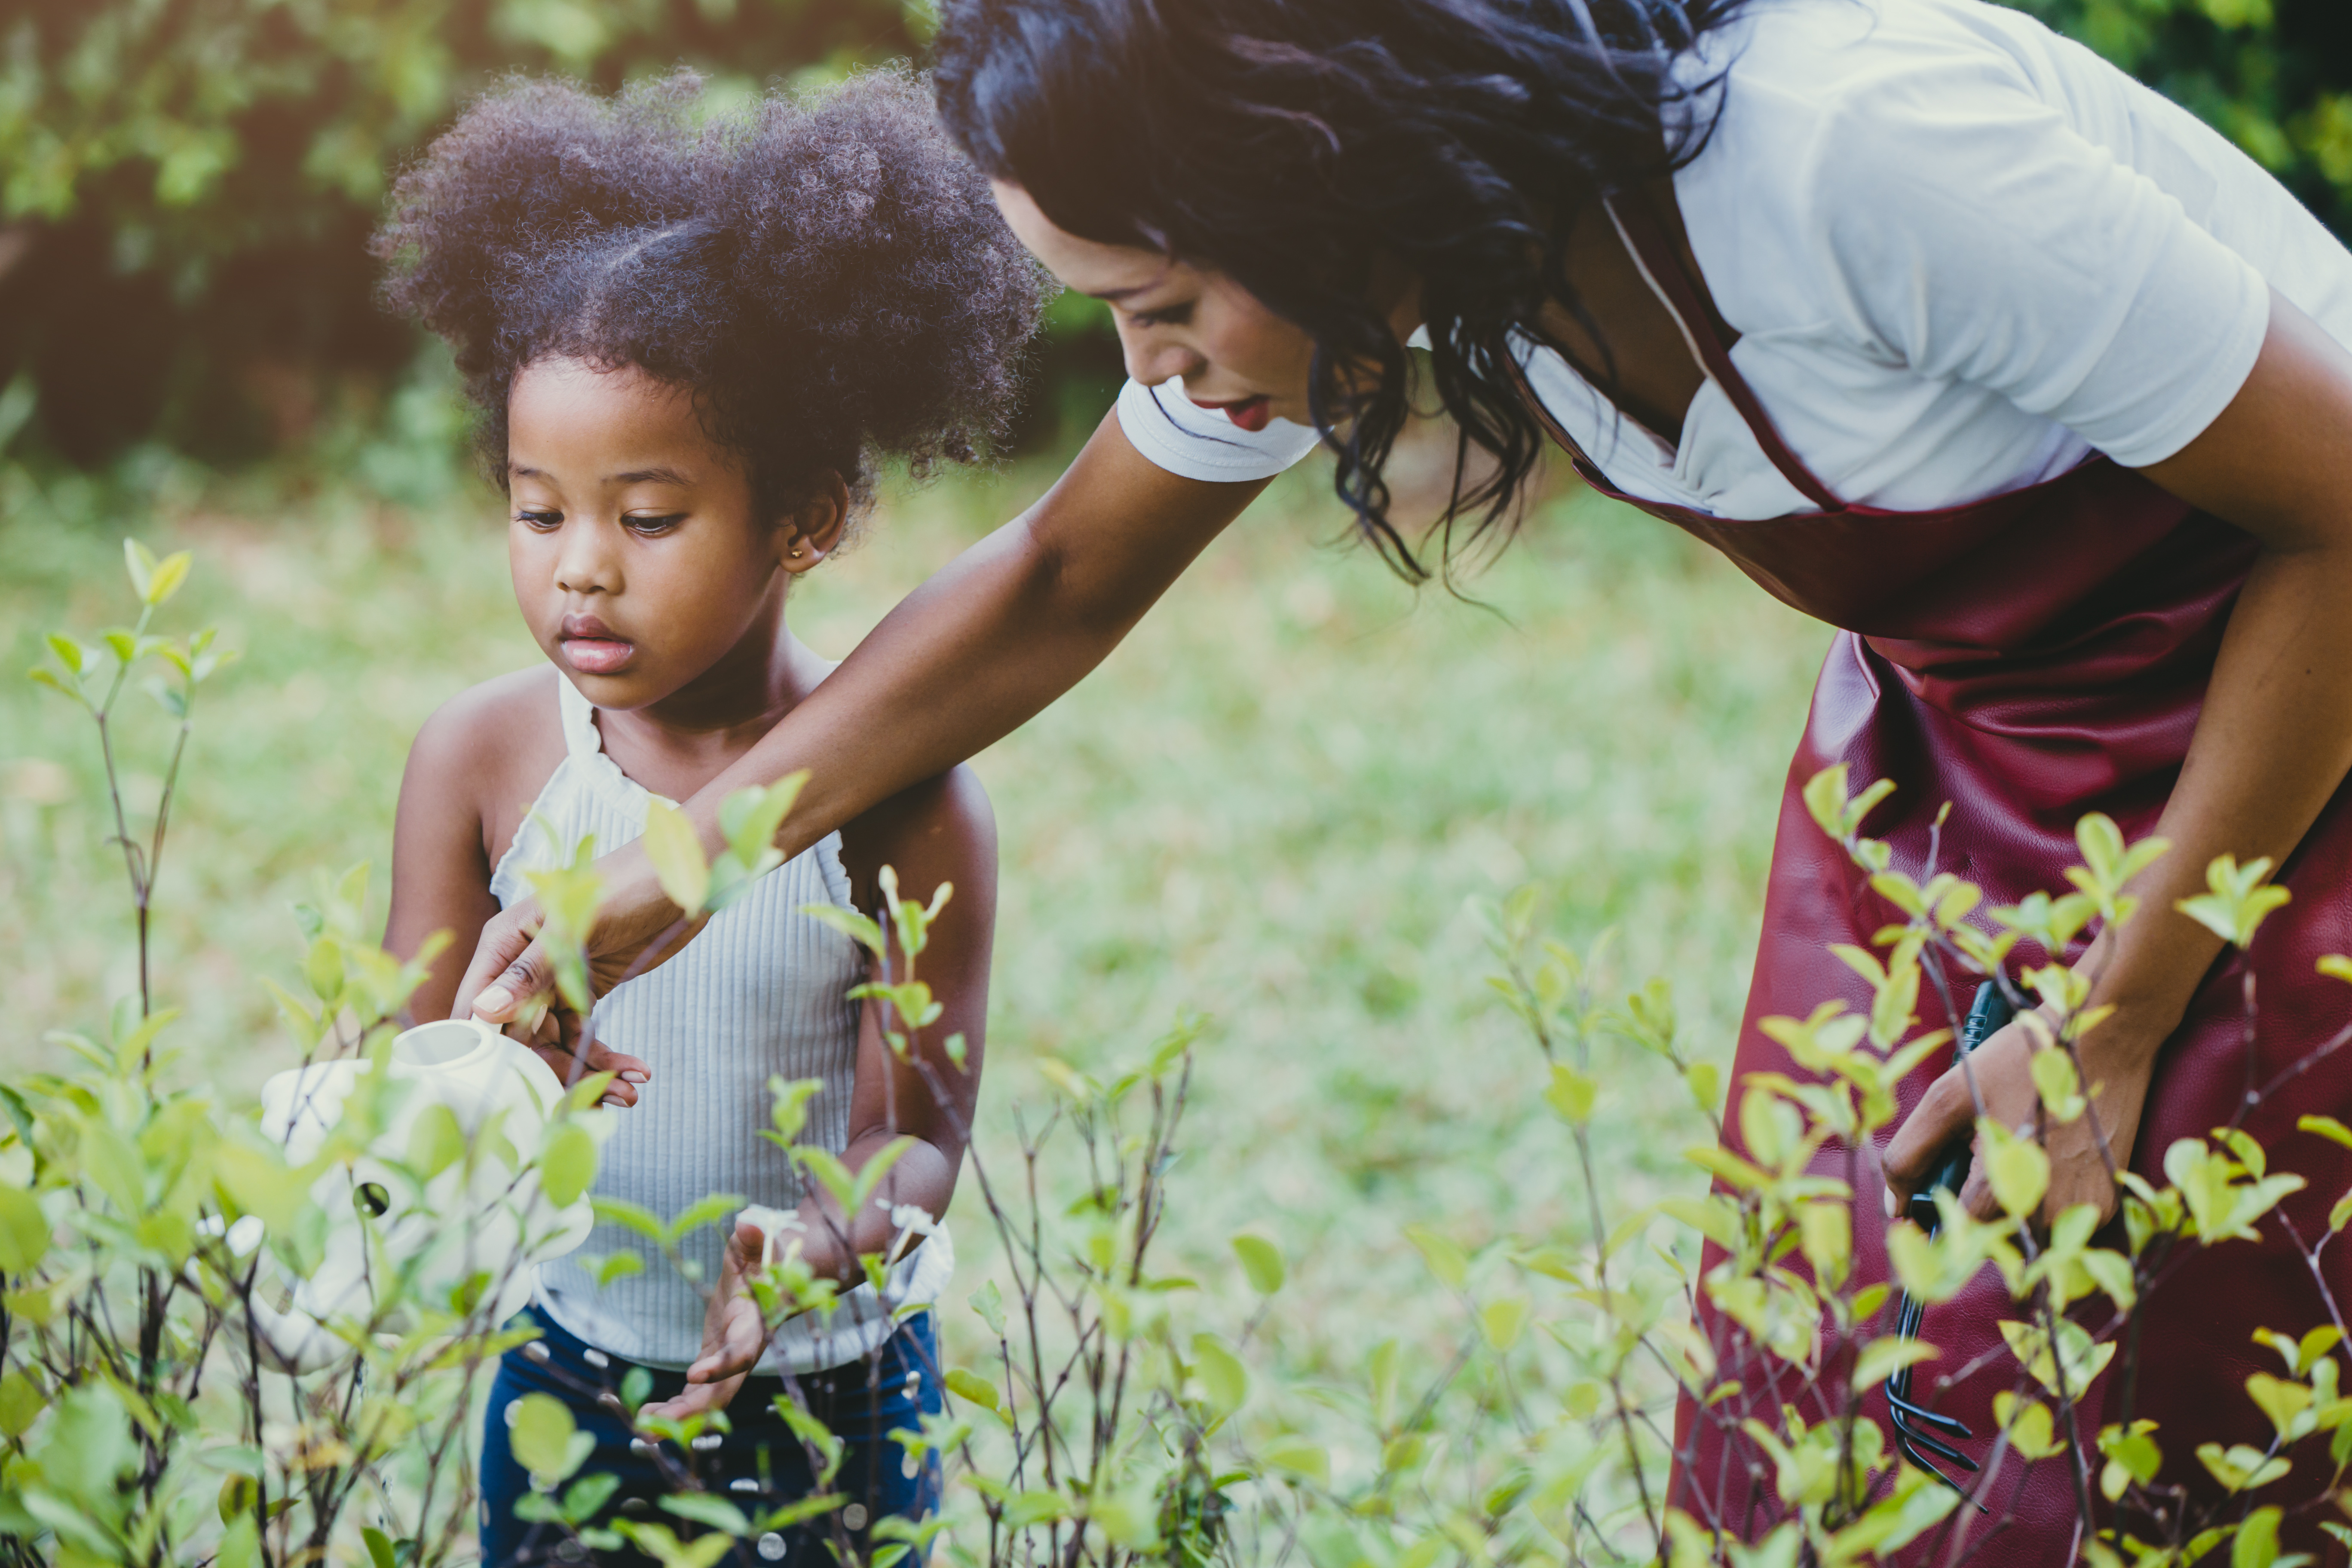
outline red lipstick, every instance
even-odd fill
[[[1272,416],[1269,401],[1266,395],[1262,395],[1246,399],[1230,402],[1210,402],[1195,398],[1191,400],[1198,406],[1224,413],[1233,424],[1243,430],[1254,433],[1265,430]]]

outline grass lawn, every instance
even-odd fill
[[[1727,1063],[1752,948],[1778,791],[1826,635],[1661,524],[1578,493],[1545,503],[1517,546],[1472,584],[1486,608],[1401,586],[1365,551],[1331,545],[1340,517],[1319,468],[1287,478],[1218,544],[1107,666],[1065,701],[982,758],[1006,855],[982,1149],[1002,1153],[1010,1103],[1045,1093],[1030,1063],[1046,1052],[1087,1067],[1131,1057],[1186,1009],[1208,1015],[1170,1247],[1216,1297],[1239,1289],[1224,1238],[1244,1226],[1279,1240],[1292,1264],[1274,1340],[1297,1366],[1332,1371],[1382,1334],[1441,1330],[1402,1226],[1436,1223],[1470,1241],[1502,1231],[1576,1233],[1580,1203],[1531,1050],[1488,1001],[1487,963],[1463,906],[1532,880],[1550,889],[1555,929],[1578,944],[1615,927],[1619,984],[1667,973],[1696,1048]],[[422,719],[462,687],[537,658],[509,601],[496,500],[478,495],[417,515],[331,491],[183,505],[121,525],[60,520],[31,503],[0,522],[0,665],[21,673],[52,626],[86,635],[125,616],[120,532],[197,552],[194,575],[163,629],[215,621],[244,658],[206,692],[161,883],[160,992],[188,1013],[175,1037],[234,1096],[290,1058],[257,976],[294,981],[292,902],[320,872],[386,859],[404,749]],[[51,1058],[44,1029],[92,1023],[131,980],[122,880],[96,805],[97,749],[78,712],[13,674],[0,688],[0,1058],[16,1069]],[[838,657],[906,591],[1053,477],[1032,466],[889,500],[862,547],[812,579],[792,613],[803,637]],[[1598,1119],[1614,1212],[1697,1179],[1677,1158],[1701,1124],[1675,1081],[1614,1058]],[[153,795],[162,713],[140,697],[128,742],[140,791]],[[965,1214],[961,1296],[987,1268],[980,1216]]]

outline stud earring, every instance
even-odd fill
[[[803,543],[796,542],[789,552],[792,558],[798,559],[803,558],[806,551]]]

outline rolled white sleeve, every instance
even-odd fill
[[[2080,133],[2000,61],[1930,58],[1882,73],[1824,120],[1807,184],[1818,216],[1813,228],[1857,335],[1922,378],[1973,383],[2069,428],[2120,463],[2142,467],[2171,456],[2205,429],[2246,381],[2267,331],[2270,291],[2257,268],[2196,222],[2175,196]]]
[[[1214,482],[1244,482],[1269,479],[1297,463],[1319,443],[1314,428],[1276,418],[1263,431],[1252,432],[1238,428],[1221,410],[1202,408],[1186,399],[1180,378],[1152,389],[1129,379],[1121,389],[1116,406],[1122,431],[1138,452],[1158,467],[1184,478]]]

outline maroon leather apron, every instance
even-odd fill
[[[1935,815],[1950,802],[1938,865],[1984,887],[1987,907],[2063,886],[2079,816],[2103,810],[2133,839],[2151,832],[2185,755],[2225,623],[2257,547],[2252,538],[2101,457],[2041,484],[1961,507],[1903,513],[1841,503],[1788,451],[1729,358],[1706,299],[1654,217],[1622,211],[1626,236],[1771,462],[1821,510],[1762,521],[1727,521],[1622,495],[1545,416],[1587,483],[1704,539],[1782,602],[1837,626],[1783,795],[1754,977],[1737,1048],[1732,1096],[1749,1072],[1811,1076],[1757,1027],[1769,1015],[1804,1016],[1832,997],[1866,1012],[1868,990],[1826,947],[1859,943],[1898,917],[1811,821],[1799,791],[1818,770],[1845,762],[1855,789],[1884,777],[1897,784],[1863,829],[1890,845],[1897,868],[1921,871]],[[2217,963],[2159,1059],[2131,1164],[2160,1187],[2164,1150],[2230,1121],[2250,1079],[2241,1016],[2243,963],[2258,974],[2261,1017],[2252,1072],[2262,1082],[2352,1019],[2352,989],[2314,972],[2321,954],[2352,952],[2352,813],[2339,791],[2283,871],[2294,900],[2269,919],[2249,957]],[[2133,1415],[2159,1421],[2166,1480],[2221,1497],[2192,1449],[2203,1440],[2267,1446],[2273,1431],[2244,1393],[2250,1372],[2286,1370],[2250,1337],[2261,1327],[2297,1333],[2328,1320],[2305,1267],[2273,1217],[2260,1242],[2175,1251],[2175,1270],[2146,1302]],[[1809,1425],[1832,1415],[1844,1393],[1835,1380],[1801,1399],[1787,1369],[1750,1350],[1738,1358],[1727,1323],[1703,1307],[1702,1321],[1743,1391],[1700,1420],[1686,1400],[1679,1416],[1675,1506],[1742,1536],[1758,1527],[1750,1488],[1770,1484],[1724,1463],[1723,1425],[1798,1403]],[[1990,1268],[1959,1299],[1929,1310],[1921,1334],[1943,1353],[1919,1369],[1915,1394],[1972,1427],[1976,1458],[1991,1451],[1991,1397],[2019,1377],[1995,1324],[2018,1313]],[[2278,1211],[2311,1239],[2352,1179],[2352,1155],[2294,1127],[2299,1114],[2347,1112],[2350,1052],[2265,1104],[2247,1125],[2270,1148],[2272,1167],[2305,1173],[2311,1185]],[[2074,1533],[2074,1498],[2063,1459],[2021,1468],[2012,1453],[1985,1501],[2015,1518],[1971,1560],[2010,1565],[2066,1563]],[[1859,1153],[1853,1229],[1860,1279],[1885,1279],[1879,1139]],[[2259,1500],[2299,1502],[2326,1484],[2324,1452]],[[2084,1410],[2086,1436],[2119,1415],[2114,1369],[2092,1389]],[[2330,1289],[2352,1310],[2352,1258],[2341,1244],[2327,1252]],[[1815,1162],[1820,1173],[1848,1178],[1850,1152],[1833,1142]],[[1949,1059],[1941,1057],[1903,1087],[1905,1112]],[[1942,1374],[1984,1357],[1988,1366],[1956,1385],[1938,1387]],[[1921,1027],[1945,1026],[1940,1003],[1923,990]],[[2341,1554],[2306,1524],[2305,1549]],[[1884,1426],[1884,1400],[1873,1390],[1862,1407]]]

